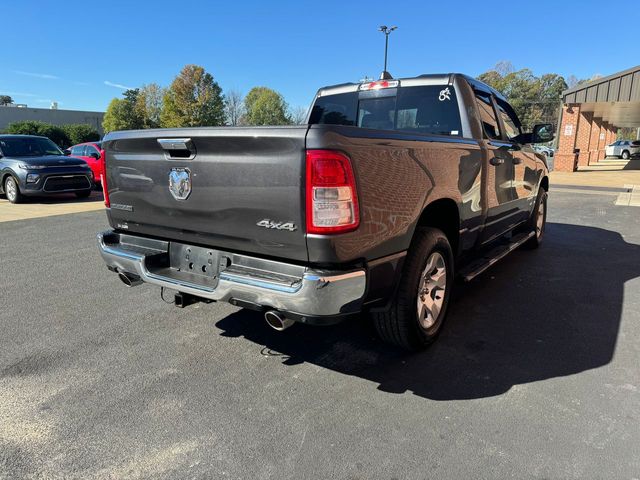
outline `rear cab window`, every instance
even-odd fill
[[[391,88],[386,88],[326,95],[318,97],[315,102],[310,117],[310,124],[328,124],[358,126],[364,128],[401,131],[411,133],[462,136],[462,128],[459,107],[454,87],[450,85],[422,85]]]

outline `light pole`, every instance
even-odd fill
[[[380,78],[383,79],[388,79],[393,77],[387,72],[387,64],[388,42],[389,36],[391,32],[397,29],[397,26],[388,27],[383,25],[379,27],[379,31],[383,32],[385,35],[385,45],[384,64],[384,68]]]

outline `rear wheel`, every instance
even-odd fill
[[[622,152],[621,158],[624,160],[626,160],[630,158],[630,154],[629,151],[626,150]]]
[[[7,198],[10,202],[14,204],[19,203],[23,200],[23,196],[20,192],[17,181],[11,176],[9,175],[5,181],[4,190]]]
[[[397,291],[388,309],[380,312],[372,312],[372,316],[378,336],[385,341],[409,350],[419,350],[430,344],[437,338],[445,318],[454,277],[453,254],[448,240],[442,231],[434,228],[427,228],[417,232],[406,259],[403,274]]]

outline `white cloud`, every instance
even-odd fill
[[[129,90],[133,88],[131,87],[129,87],[122,84],[111,82],[107,80],[105,80],[104,83],[105,85],[121,89],[125,90]]]
[[[55,101],[58,105],[62,105],[64,102],[59,101],[51,99],[47,99],[42,98],[40,99],[34,100],[39,103],[49,103],[49,104]]]
[[[59,79],[59,77],[54,75],[49,74],[37,73],[23,71],[19,71],[15,70],[12,72],[21,75],[33,77],[37,78],[55,80]]]

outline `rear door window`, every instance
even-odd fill
[[[397,118],[396,129],[404,131],[443,135],[462,136],[462,129],[459,108],[454,88],[450,85],[431,85],[399,88],[397,104]]]

